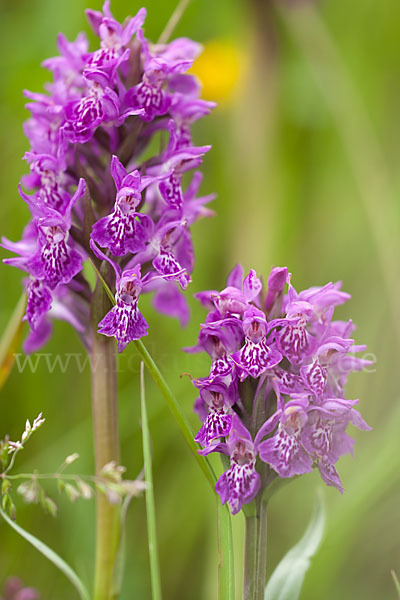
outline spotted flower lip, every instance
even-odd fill
[[[222,504],[228,501],[232,514],[236,514],[240,511],[243,504],[247,504],[253,500],[259,491],[261,483],[261,478],[255,467],[256,463],[257,451],[250,434],[246,427],[241,423],[236,414],[232,419],[232,424],[230,434],[225,447],[219,450],[228,455],[230,459],[230,468],[220,476],[216,484],[215,488],[220,497]]]
[[[198,219],[214,215],[208,207],[215,195],[199,193],[202,175],[198,169],[211,146],[196,144],[192,138],[192,125],[211,111],[215,104],[201,100],[201,85],[195,76],[187,72],[201,50],[201,45],[187,38],[179,38],[164,44],[152,44],[142,32],[147,11],[143,8],[120,24],[112,15],[110,1],[105,0],[102,11],[86,10],[89,24],[99,42],[91,49],[86,33],[80,33],[71,41],[59,33],[57,41],[59,55],[45,60],[42,65],[52,74],[52,81],[46,84],[44,93],[24,90],[30,116],[23,128],[31,146],[24,156],[30,172],[23,176],[19,190],[31,213],[31,220],[18,243],[2,237],[2,246],[17,255],[4,261],[28,274],[25,284],[28,296],[27,321],[31,330],[25,345],[26,351],[36,351],[50,338],[53,319],[67,319],[77,331],[88,350],[92,342],[89,317],[95,296],[84,266],[88,259],[102,270],[102,263],[112,261],[115,270],[107,270],[105,281],[117,300],[116,308],[100,321],[101,334],[116,337],[120,351],[132,340],[147,335],[148,325],[138,308],[138,298],[133,299],[131,286],[154,295],[153,306],[158,312],[178,319],[183,327],[189,321],[190,310],[183,292],[191,281],[195,261],[190,229]],[[134,272],[143,274],[133,278],[124,292],[118,285]],[[161,146],[154,138],[161,132],[166,133],[167,143]],[[74,310],[78,318],[70,318]]]
[[[145,282],[148,277],[141,277],[141,268],[139,264],[135,268],[122,270],[120,266],[98,248],[92,240],[91,242],[91,248],[96,256],[107,261],[114,268],[116,279],[116,283],[115,304],[99,323],[98,332],[108,337],[115,337],[117,341],[118,352],[122,352],[131,341],[137,340],[147,335],[149,326],[145,318],[139,310],[138,305],[139,297],[143,289]]]
[[[200,389],[200,400],[206,408],[206,415],[202,426],[194,440],[205,447],[208,447],[214,440],[228,436],[232,426],[233,411],[230,409],[235,401],[235,390],[227,386],[221,381],[215,381],[209,385]]]
[[[340,290],[340,284],[331,283],[299,292],[295,291],[287,267],[274,267],[268,278],[268,289],[264,289],[262,281],[252,269],[246,276],[241,265],[236,265],[227,280],[226,286],[222,291],[210,290],[195,294],[209,313],[201,327],[197,346],[185,349],[191,353],[204,351],[211,356],[210,374],[192,380],[201,393],[195,404],[195,410],[204,422],[195,439],[203,446],[199,453],[206,455],[216,451],[230,457],[230,467],[219,478],[216,488],[223,504],[228,501],[233,515],[250,502],[275,478],[289,478],[318,470],[324,483],[344,492],[336,466],[340,456],[353,451],[353,441],[347,433],[349,424],[365,432],[370,428],[355,407],[359,401],[345,398],[345,384],[351,370],[361,370],[367,363],[364,359],[355,357],[354,352],[366,349],[350,337],[354,329],[352,321],[333,321],[334,307],[343,303],[350,296]],[[221,383],[226,389],[233,385],[236,390],[233,403],[223,403],[223,411],[206,401]]]
[[[114,256],[124,256],[130,253],[136,253],[144,250],[155,226],[151,217],[136,210],[142,199],[142,192],[150,185],[160,180],[160,177],[141,177],[139,171],[135,170],[128,174],[116,155],[113,155],[110,170],[115,184],[117,193],[112,213],[96,222],[92,229],[91,238],[101,246],[109,249]]]
[[[104,317],[99,324],[98,332],[109,337],[116,337],[118,344],[118,351],[122,352],[131,341],[139,339],[147,335],[148,324],[144,317],[138,308],[138,299],[143,285],[138,270],[129,270],[122,273],[121,278],[117,286],[116,299],[116,305]]]

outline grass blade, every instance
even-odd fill
[[[150,434],[149,430],[145,397],[144,374],[144,363],[141,361],[140,376],[140,390],[141,406],[142,428],[143,450],[145,480],[147,485],[146,492],[146,507],[150,564],[152,595],[153,600],[161,600],[162,597],[161,588],[156,525],[154,493],[152,471],[152,464],[150,442]]]
[[[233,540],[232,535],[231,516],[227,505],[221,505],[219,498],[217,498],[218,514],[218,548],[220,559],[218,571],[219,589],[219,600],[235,600],[235,582],[234,561]]]
[[[67,577],[78,593],[81,600],[90,600],[89,595],[83,583],[75,572],[65,561],[43,542],[25,530],[14,522],[0,509],[0,514],[9,526],[13,528],[16,532],[33,546],[51,562]]]
[[[16,356],[14,354],[20,342],[24,324],[22,320],[26,307],[26,295],[24,291],[16,306],[9,322],[4,332],[0,341],[0,389],[2,388],[10,373]]]
[[[398,579],[395,571],[393,570],[391,570],[391,573],[395,586],[399,599],[400,597],[400,583]]]

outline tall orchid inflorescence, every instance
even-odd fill
[[[323,287],[314,287],[297,293],[291,284],[291,277],[286,268],[274,268],[269,275],[267,291],[253,269],[243,279],[243,268],[239,265],[230,273],[225,290],[201,292],[196,296],[210,311],[202,327],[197,346],[186,350],[190,352],[206,351],[212,359],[210,375],[193,381],[200,394],[194,408],[204,423],[194,439],[202,446],[201,455],[218,452],[229,457],[229,467],[218,480],[215,488],[224,504],[227,500],[234,515],[278,478],[288,478],[318,469],[325,483],[344,491],[335,465],[340,456],[352,451],[353,441],[345,431],[350,423],[363,430],[370,429],[354,406],[358,401],[344,398],[344,388],[349,372],[363,369],[370,362],[353,355],[366,347],[355,345],[350,336],[354,329],[353,322],[332,321],[333,310],[351,297],[340,289],[340,284],[329,283]],[[287,282],[288,294],[283,293]]]
[[[4,261],[27,272],[27,319],[31,331],[24,345],[27,352],[36,351],[51,335],[51,317],[68,320],[89,344],[89,310],[92,292],[82,266],[89,257],[99,269],[102,259],[114,266],[115,277],[109,269],[105,279],[115,290],[116,305],[99,324],[99,332],[117,338],[119,352],[130,342],[147,334],[148,324],[137,307],[141,292],[154,291],[154,308],[165,314],[178,317],[184,325],[188,318],[188,308],[179,288],[184,290],[189,282],[194,260],[189,226],[200,217],[212,214],[205,206],[213,197],[196,197],[203,176],[196,170],[182,189],[183,175],[199,166],[209,146],[194,146],[191,137],[191,124],[211,111],[213,104],[199,99],[199,82],[187,72],[202,49],[198,44],[184,37],[167,44],[151,44],[144,36],[142,28],[146,13],[145,8],[122,25],[113,18],[106,0],[102,13],[87,9],[89,23],[100,40],[100,48],[89,53],[87,37],[82,33],[71,43],[60,33],[58,40],[60,56],[46,60],[43,65],[53,72],[54,81],[46,86],[47,94],[24,92],[31,101],[27,106],[32,115],[25,125],[25,132],[32,146],[25,156],[31,172],[21,180],[24,188],[34,192],[27,194],[20,185],[20,194],[30,209],[32,217],[19,242],[2,241],[3,247],[19,255]]]

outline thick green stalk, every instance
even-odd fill
[[[104,465],[112,461],[119,463],[120,451],[118,424],[117,395],[117,372],[115,339],[99,335],[96,331],[98,323],[111,306],[102,285],[99,281],[93,294],[92,309],[92,319],[94,328],[91,361],[92,387],[92,402],[96,475],[99,475]],[[113,580],[114,568],[120,536],[120,510],[118,505],[110,504],[107,498],[102,492],[98,492],[97,499],[96,534],[96,555],[94,585],[94,600],[111,600],[117,597],[113,592]]]
[[[246,526],[245,539],[244,581],[243,590],[243,600],[264,600],[266,580],[267,550],[267,503],[257,499],[256,512],[245,516],[245,528]]]

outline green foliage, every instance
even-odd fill
[[[89,595],[84,585],[77,575],[66,562],[44,543],[11,520],[3,510],[0,510],[0,515],[9,526],[33,546],[51,562],[67,577],[78,593],[81,600],[90,600]]]
[[[325,523],[325,514],[320,494],[317,503],[306,532],[298,543],[285,555],[272,574],[267,584],[265,591],[265,600],[299,600],[304,578],[310,566],[312,558],[318,549],[322,539]]]

